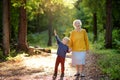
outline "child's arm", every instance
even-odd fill
[[[58,44],[61,42],[57,34],[56,30],[54,30],[54,34],[56,38]]]

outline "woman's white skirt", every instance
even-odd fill
[[[85,51],[83,52],[72,52],[72,65],[82,65],[80,64],[84,65],[85,63],[86,52]]]

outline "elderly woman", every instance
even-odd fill
[[[79,76],[84,77],[85,76],[83,71],[84,69],[85,61],[86,53],[90,52],[89,51],[89,46],[88,37],[86,31],[86,30],[81,28],[82,24],[81,20],[77,19],[78,20],[74,20],[73,23],[74,30],[72,32],[71,30],[70,38],[70,42],[69,46],[72,51],[72,64],[76,66],[76,69],[77,73],[73,76]]]

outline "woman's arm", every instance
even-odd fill
[[[85,35],[84,35],[86,48],[86,52],[89,53],[89,43],[88,36],[86,30],[85,31]]]
[[[72,39],[72,33],[70,33],[70,37],[69,46],[70,51],[72,51],[72,44],[73,46]]]

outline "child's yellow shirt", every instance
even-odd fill
[[[85,29],[81,29],[80,31],[73,30],[70,35],[70,39],[69,46],[72,50],[73,51],[82,51],[89,50],[89,43],[87,34]]]

